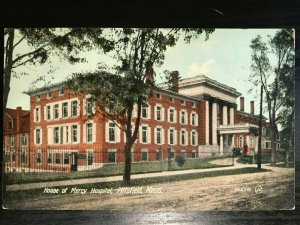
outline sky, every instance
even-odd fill
[[[277,30],[275,29],[216,29],[210,36],[208,40],[204,42],[204,36],[190,42],[190,44],[186,44],[180,40],[175,47],[167,49],[165,56],[165,63],[160,67],[154,67],[158,84],[161,80],[164,70],[174,71],[175,70],[179,71],[181,78],[186,78],[198,75],[204,75],[219,82],[234,88],[244,96],[245,100],[245,111],[250,113],[250,101],[255,100],[255,114],[259,114],[259,99],[258,92],[248,93],[249,89],[253,88],[253,84],[248,81],[248,78],[251,73],[251,52],[250,43],[257,35],[261,35],[263,40],[267,40],[267,35],[273,36]],[[15,108],[19,106],[26,110],[30,109],[30,100],[28,95],[22,93],[33,86],[32,82],[36,80],[38,76],[45,75],[46,81],[37,83],[37,87],[42,87],[47,82],[56,83],[64,80],[73,73],[97,70],[99,59],[105,62],[111,61],[103,55],[100,56],[95,53],[88,53],[83,55],[87,57],[87,63],[81,63],[73,65],[55,58],[51,60],[51,64],[47,64],[40,66],[28,66],[19,68],[17,72],[26,72],[30,75],[22,76],[18,78],[13,77],[11,81],[11,90],[9,94],[7,108]],[[55,71],[48,75],[50,67]],[[24,50],[26,50],[26,46],[23,46]],[[239,106],[239,99],[237,103]]]

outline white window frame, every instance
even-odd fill
[[[109,164],[116,164],[117,162],[117,150],[115,149],[108,149],[108,151],[107,160]],[[113,162],[109,162],[109,155],[110,153],[114,153],[115,157],[115,161]]]
[[[168,144],[171,145],[177,145],[177,131],[174,127],[170,127],[168,130]],[[171,143],[170,139],[171,141],[171,129],[173,132],[173,143]]]
[[[190,138],[191,138],[190,142],[192,146],[197,146],[198,144],[198,132],[195,130],[191,130],[191,133]],[[195,137],[195,141],[193,145],[193,132],[195,134],[194,139]]]
[[[198,122],[198,114],[195,112],[191,112],[190,117],[190,124],[193,126],[197,126]],[[193,121],[193,115],[194,117],[194,124]]]
[[[160,104],[156,104],[155,107],[155,120],[158,121],[164,121],[164,107]],[[161,110],[160,111],[160,119],[158,119],[158,110],[159,112],[158,108],[159,106]]]
[[[62,102],[62,118],[67,118],[69,116],[68,107],[69,107],[68,102]],[[66,111],[66,116],[65,113],[65,109]]]
[[[172,123],[176,123],[177,121],[177,111],[174,107],[170,107],[168,110],[168,122]],[[173,121],[171,121],[171,110],[173,110]]]
[[[145,162],[149,161],[149,153],[148,149],[141,149],[141,161]],[[143,153],[146,153],[147,159],[145,160],[143,160]]]
[[[183,146],[189,145],[188,144],[188,131],[187,133],[186,129],[181,129],[180,132],[180,145]],[[183,138],[182,140],[183,134],[182,136],[183,133],[184,131],[184,141],[185,141],[183,144]]]
[[[40,122],[41,120],[41,108],[42,107],[38,106],[36,108],[35,106],[34,113],[34,121],[36,122]]]
[[[20,137],[20,140],[21,146],[27,146],[28,143],[27,136],[25,133],[22,133]],[[24,141],[25,139],[25,143],[24,145]]]
[[[186,114],[188,114],[187,111],[188,110],[183,109],[181,110],[180,111],[180,124],[187,125],[188,123],[188,115]],[[184,122],[182,122],[182,118],[185,118],[184,119]],[[183,117],[183,114],[181,113],[184,113],[184,117]]]
[[[37,127],[36,129],[35,127],[34,134],[34,141],[35,145],[41,145],[42,143],[42,131],[41,127]],[[39,137],[40,143],[37,143],[37,132],[39,129]]]

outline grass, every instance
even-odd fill
[[[6,173],[6,184],[12,184],[29,183],[50,181],[54,181],[74,179],[111,176],[122,175],[124,170],[124,164],[107,164],[100,168],[92,170],[87,171],[67,172],[49,172],[11,173]],[[171,170],[203,169],[229,166],[233,165],[232,158],[227,156],[221,156],[223,157],[218,157],[203,159],[187,159],[182,166],[178,166],[176,162],[173,159],[170,166]],[[169,170],[169,166],[167,161],[162,162],[157,161],[153,162],[146,162],[132,163],[132,174],[157,172]],[[221,159],[224,163],[221,165],[213,163],[212,161],[217,159]]]
[[[253,156],[251,155],[246,155],[242,154],[242,156],[241,154],[237,160],[237,162],[245,164],[253,164]],[[269,153],[262,153],[262,156],[261,163],[271,163],[271,154]],[[285,158],[284,159],[284,154],[278,152],[277,155],[277,162],[284,162]],[[257,164],[257,153],[254,158],[254,164]]]
[[[170,183],[179,181],[195,179],[199,179],[208,177],[227,176],[235,175],[240,174],[253,173],[271,171],[266,169],[262,169],[258,170],[257,168],[238,168],[240,169],[235,169],[216,171],[209,171],[198,173],[178,175],[173,175],[169,176],[148,178],[136,179],[131,180],[131,186],[144,186],[156,184]],[[40,200],[51,197],[51,194],[43,194],[44,188],[40,189],[36,189],[20,191],[9,191],[3,194],[3,205],[7,207],[28,200]],[[80,188],[84,188],[90,190],[93,188],[99,189],[110,188],[116,189],[116,188],[124,186],[122,181],[114,181],[116,182],[111,182],[88,184],[76,185],[72,186],[56,187],[60,189],[67,187],[69,188],[69,190],[73,187]],[[59,193],[53,195],[67,195],[65,194]]]

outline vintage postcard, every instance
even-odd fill
[[[171,211],[234,211],[293,210],[295,205],[294,186],[294,96],[295,58],[294,43],[295,31],[291,29],[242,29],[174,28],[170,29],[154,28],[24,28],[20,29],[6,28],[4,34],[4,116],[3,121],[4,138],[3,149],[5,156],[4,161],[3,208],[8,210],[21,209],[140,211],[154,212]]]

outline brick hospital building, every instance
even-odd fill
[[[248,113],[244,111],[244,99],[236,89],[220,83],[205,76],[202,75],[185,79],[174,83],[173,91],[167,90],[166,86],[162,85],[154,90],[152,96],[148,98],[148,107],[142,107],[141,121],[138,138],[132,149],[132,162],[168,160],[170,151],[172,159],[179,154],[187,158],[198,158],[229,153],[233,147],[240,147],[245,154],[251,154],[258,149],[258,132],[259,116],[254,114],[254,102],[251,100],[251,111]],[[109,163],[124,163],[124,151],[125,135],[113,122],[103,118],[94,111],[89,101],[89,95],[76,95],[61,83],[50,86],[26,92],[30,97],[30,132],[29,142],[30,148],[35,150],[26,163],[35,168],[57,170],[86,170],[99,167]],[[263,136],[265,150],[271,146],[267,145],[267,137]],[[240,110],[237,109],[238,96],[240,101]],[[173,75],[178,78],[178,72],[174,70]],[[265,117],[263,122],[265,131],[266,122]]]

